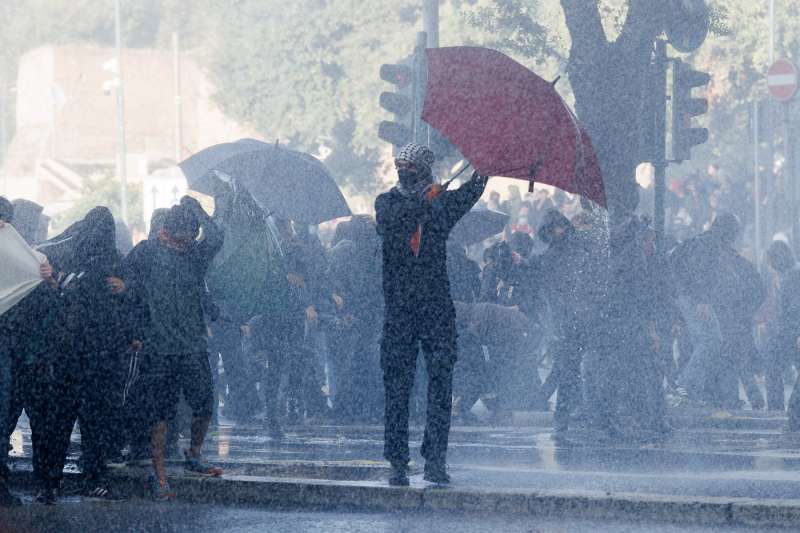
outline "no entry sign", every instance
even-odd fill
[[[798,89],[798,71],[796,65],[787,59],[778,59],[769,69],[767,75],[767,82],[769,91],[772,97],[781,102],[787,102],[793,99]]]

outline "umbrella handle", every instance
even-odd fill
[[[446,190],[450,184],[468,168],[472,165],[468,162],[464,164],[458,172],[446,182],[443,185],[443,190]]]

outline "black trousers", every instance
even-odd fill
[[[568,335],[563,335],[552,344],[551,349],[553,361],[553,368],[543,387],[546,394],[552,391],[552,387],[557,388],[558,392],[554,416],[554,429],[559,432],[568,430],[570,414],[582,403],[582,389],[581,366],[584,346],[582,338],[575,331]]]
[[[256,385],[259,377],[257,367],[253,361],[248,360],[243,351],[240,328],[239,324],[227,321],[214,323],[212,327],[213,336],[209,340],[209,349],[212,354],[221,353],[227,386],[227,393],[225,397],[225,416],[234,419],[246,419],[255,415],[259,408],[259,399]]]
[[[85,358],[86,362],[81,377],[80,403],[78,409],[78,415],[81,437],[81,448],[84,477],[95,482],[105,474],[108,460],[119,452],[123,444],[124,437],[123,410],[123,395],[126,376],[124,355],[109,353],[90,354]]]
[[[33,465],[34,475],[44,488],[58,488],[63,478],[63,470],[70,441],[71,433],[78,413],[80,388],[78,372],[61,366],[48,364],[36,364],[34,365],[22,365],[19,382],[20,399],[30,421],[33,456]]]
[[[764,371],[766,386],[768,409],[775,411],[782,411],[786,408],[784,376],[796,359],[796,349],[791,335],[783,334],[779,331],[772,331],[767,340],[764,356]]]
[[[414,382],[418,352],[422,349],[425,361],[428,379],[426,425],[421,452],[422,456],[431,464],[445,464],[451,420],[453,380],[453,371],[457,355],[455,325],[450,328],[439,328],[439,332],[423,333],[412,327],[405,327],[387,323],[381,343],[381,363],[384,375],[385,403],[385,437],[384,456],[391,464],[404,465],[410,460],[409,445],[409,401]]]

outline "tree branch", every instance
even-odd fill
[[[570,56],[570,61],[579,63],[587,60],[609,45],[602,23],[597,0],[561,0],[561,5],[565,15],[567,25],[572,41]]]
[[[654,39],[660,35],[664,28],[665,4],[664,0],[629,0],[629,7],[627,17],[623,28],[614,45],[620,53],[626,55],[630,53],[637,54],[644,51],[649,54]]]

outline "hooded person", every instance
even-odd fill
[[[390,485],[408,485],[407,466],[409,459],[409,400],[414,381],[418,353],[421,348],[424,355],[428,378],[426,428],[421,451],[426,460],[425,480],[441,484],[450,482],[445,466],[451,418],[453,370],[457,356],[455,310],[450,291],[447,267],[447,239],[454,226],[480,199],[488,180],[474,172],[471,179],[455,191],[445,190],[435,182],[432,172],[435,156],[429,148],[411,142],[400,150],[395,160],[399,183],[391,190],[378,196],[375,202],[377,230],[382,240],[383,282],[385,313],[381,349],[381,362],[384,375],[385,401],[385,456],[392,466]]]
[[[40,276],[48,282],[40,284],[21,301],[0,316],[0,444],[0,502],[0,506],[18,505],[21,501],[10,493],[6,484],[8,471],[6,466],[9,438],[22,411],[28,391],[21,381],[24,364],[39,358],[44,359],[54,346],[52,340],[62,337],[58,335],[49,335],[48,324],[55,321],[59,315],[57,292],[52,289],[56,286],[51,265],[46,260],[40,267]],[[48,442],[48,425],[40,423],[45,419],[41,416],[36,419],[37,430],[32,440],[34,444],[34,472],[41,485],[45,485],[47,474],[46,461],[48,454],[43,452]],[[0,196],[0,227],[15,222],[13,203]],[[43,487],[37,498],[41,501],[46,492]],[[27,377],[36,376],[36,372],[30,372]]]
[[[329,266],[328,275],[334,290],[341,298],[342,302],[337,311],[337,320],[329,335],[332,372],[334,414],[341,422],[373,422],[380,419],[383,412],[383,395],[379,361],[379,344],[383,313],[383,301],[380,293],[381,269],[375,225],[371,219],[365,218],[358,229],[347,234],[355,240],[339,239],[329,252]]]
[[[0,196],[0,221],[11,224],[14,220],[14,215],[15,209],[13,203],[4,197]]]
[[[195,199],[184,195],[179,205],[171,207],[156,240],[147,240],[138,244],[123,261],[124,278],[130,289],[141,297],[148,311],[144,326],[141,374],[130,393],[132,411],[138,412],[150,429],[154,470],[153,498],[162,500],[175,498],[166,477],[166,438],[168,421],[174,417],[179,395],[182,391],[192,411],[191,446],[185,453],[184,470],[195,475],[218,476],[221,471],[202,460],[201,450],[213,414],[214,402],[214,388],[209,356],[207,327],[205,317],[205,277],[214,258],[223,245],[223,233]]]
[[[754,367],[755,348],[752,330],[754,315],[766,296],[766,290],[755,266],[736,251],[735,244],[742,228],[737,217],[730,213],[721,213],[714,220],[709,230],[678,245],[672,252],[670,258],[678,295],[677,301],[685,320],[693,346],[693,352],[678,381],[692,398],[708,402],[717,407],[738,408],[738,380],[742,380],[747,396],[754,408],[762,408],[764,401],[754,379]]]
[[[566,439],[570,415],[581,404],[582,392],[581,364],[586,353],[598,348],[602,327],[599,323],[605,276],[601,264],[601,258],[586,232],[579,232],[567,218],[557,210],[551,209],[544,215],[538,234],[540,240],[548,245],[547,250],[540,256],[539,265],[542,293],[548,302],[552,313],[555,339],[549,349],[554,362],[553,368],[542,387],[542,400],[546,401],[557,389],[558,393],[554,418],[554,441],[564,443],[570,442]],[[615,429],[611,420],[599,421],[600,429],[613,433]]]
[[[773,320],[767,324],[767,340],[764,352],[765,366],[764,372],[768,409],[772,411],[783,411],[786,407],[784,378],[788,375],[787,371],[796,359],[800,344],[800,271],[790,245],[780,239],[772,242],[767,252],[768,263],[777,276],[775,287],[776,308]],[[800,411],[789,410],[789,430],[794,431],[800,430]],[[792,394],[796,409],[800,406],[797,402],[800,391],[796,384]]]
[[[11,345],[13,337],[13,324],[4,314],[0,319],[0,439],[0,488],[0,506],[18,505],[22,502],[10,493],[7,484],[8,470],[6,463],[8,440],[8,433],[6,429],[9,424],[12,382],[11,353]],[[0,196],[0,225],[9,224],[13,221],[14,207],[11,202],[4,197]]]
[[[46,231],[42,232],[42,224],[44,220],[50,220],[43,213],[43,207],[35,202],[24,199],[18,199],[13,201],[14,213],[15,217],[14,222],[14,226],[26,242],[30,245],[34,245],[39,243],[46,239]]]
[[[59,295],[48,311],[46,327],[41,331],[40,343],[29,343],[21,367],[21,387],[24,405],[31,421],[34,445],[34,468],[43,486],[39,498],[45,503],[54,503],[74,421],[79,417],[82,436],[82,458],[87,495],[107,499],[113,496],[102,478],[108,456],[119,451],[120,415],[125,373],[124,352],[136,337],[129,325],[138,323],[126,296],[124,283],[119,277],[119,256],[114,243],[114,218],[106,207],[93,208],[82,220],[42,247],[51,252],[60,272]]]
[[[66,276],[63,291],[66,309],[66,319],[75,341],[73,348],[78,353],[80,360],[79,402],[77,415],[80,422],[82,459],[86,496],[101,499],[115,499],[106,478],[106,470],[109,459],[118,455],[121,448],[123,431],[122,414],[128,350],[140,343],[142,332],[138,327],[143,321],[143,305],[127,292],[121,274],[121,256],[116,246],[116,224],[110,211],[104,207],[96,207],[88,213],[73,236],[71,253],[62,256],[60,267]]]

